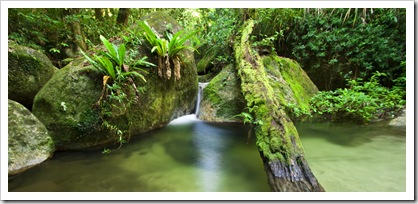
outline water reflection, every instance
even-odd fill
[[[119,150],[107,155],[102,154],[101,150],[81,152],[58,152],[48,161],[14,178],[9,180],[9,191],[28,191],[103,192],[189,192],[197,191],[250,192],[270,191],[266,176],[253,136],[247,143],[247,128],[240,124],[218,123],[206,123],[189,116],[193,121],[180,119],[164,128],[134,138]],[[327,191],[351,192],[406,191],[406,145],[405,130],[395,129],[379,124],[364,126],[345,124],[300,123],[296,125],[302,141],[308,163],[317,178]]]
[[[295,124],[298,130],[305,152],[306,157],[310,167],[319,181],[327,191],[348,192],[377,192],[394,191],[401,192],[406,190],[406,136],[405,129],[393,128],[383,122],[366,125],[360,125],[344,123],[339,124],[331,123],[299,123]]]
[[[150,191],[159,192],[221,191],[225,192],[246,191],[250,192],[259,191],[269,191],[265,172],[254,141],[246,145],[246,128],[240,124],[211,124],[200,121],[191,115],[174,121],[164,128],[133,138],[119,150],[106,155],[100,153],[102,151],[74,152],[57,152],[52,159],[35,168],[28,171],[9,181],[9,191],[55,191],[82,192],[86,191],[95,192],[146,192]]]
[[[196,123],[193,128],[193,136],[192,141],[198,151],[198,156],[197,165],[199,169],[198,173],[199,175],[198,177],[200,181],[199,183],[204,191],[219,191],[219,178],[221,177],[220,173],[221,163],[223,159],[222,156],[224,154],[223,150],[223,146],[228,145],[219,137],[228,137],[221,129],[213,128],[207,124],[203,123]]]

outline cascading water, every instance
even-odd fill
[[[182,124],[193,122],[197,120],[199,112],[201,99],[202,99],[203,89],[210,83],[199,83],[198,86],[198,91],[195,112],[194,114],[187,115],[183,116],[171,121],[169,124],[169,125],[173,125]]]
[[[200,107],[200,103],[202,98],[203,90],[209,83],[199,83],[197,100],[196,105],[196,109],[195,114],[198,119]]]

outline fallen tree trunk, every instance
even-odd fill
[[[237,41],[234,46],[235,56],[238,74],[241,79],[241,90],[245,98],[248,109],[255,121],[254,126],[256,138],[256,142],[268,176],[268,181],[273,191],[288,192],[303,191],[301,192],[325,191],[313,174],[309,167],[307,162],[304,157],[304,151],[297,131],[293,123],[286,114],[278,99],[268,81],[266,72],[258,54],[252,51],[249,40],[254,24],[252,20],[247,20],[241,29],[241,36],[238,36]]]

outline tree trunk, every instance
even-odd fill
[[[130,14],[130,9],[128,8],[120,8],[118,13],[117,20],[117,24],[126,26],[128,22],[128,18]]]
[[[281,106],[278,99],[268,81],[266,72],[258,54],[252,52],[249,40],[254,24],[252,20],[247,20],[241,30],[241,36],[238,37],[234,47],[238,73],[241,80],[241,89],[247,103],[247,107],[256,122],[253,122],[255,131],[257,144],[268,178],[269,185],[273,191],[280,191],[289,192],[300,191],[304,192],[319,191],[324,191],[323,187],[319,184],[309,167],[307,162],[304,157],[304,151],[297,130]]]
[[[96,20],[100,22],[103,21],[103,9],[101,8],[94,8],[95,14],[95,16]]]
[[[79,21],[74,21],[72,25],[73,27],[73,31],[75,39],[75,43],[83,50],[86,51],[88,49],[87,45],[84,40],[85,38],[85,37],[82,31],[81,26]]]
[[[75,43],[75,44],[83,50],[87,50],[88,48],[87,44],[85,42],[85,36],[84,36],[80,22],[78,18],[74,18],[74,20],[72,20],[69,22],[72,32],[73,36],[72,36]],[[79,13],[80,9],[78,8],[71,8],[66,11],[64,15],[74,15]]]

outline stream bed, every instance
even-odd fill
[[[247,134],[249,129],[241,124],[225,123],[208,123],[197,120],[193,114],[177,119],[164,128],[133,138],[120,149],[104,155],[101,150],[92,151],[58,152],[49,160],[15,177],[9,179],[9,192],[15,192],[145,192],[264,192],[270,190],[264,168],[253,138],[248,139]],[[304,147],[307,160],[315,175],[327,191],[354,192],[406,191],[405,131],[377,124],[363,126],[348,124],[310,123],[296,123]]]

